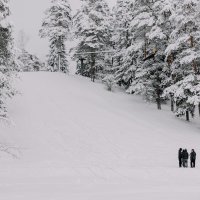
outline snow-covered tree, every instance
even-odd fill
[[[42,69],[44,69],[44,64],[37,56],[30,53],[26,50],[26,46],[29,39],[28,35],[22,30],[20,30],[18,34],[18,36],[16,42],[16,46],[17,46],[14,51],[15,51],[15,57],[16,65],[18,65],[18,67],[16,68],[20,69],[20,71],[28,72],[35,71],[39,71]]]
[[[40,36],[43,38],[48,38],[50,43],[50,52],[48,56],[48,62],[49,66],[51,66],[53,71],[57,71],[60,70],[64,72],[68,72],[68,64],[66,48],[65,44],[66,40],[68,40],[70,36],[71,22],[72,24],[71,8],[68,2],[68,0],[52,0],[51,3],[52,4],[50,8],[45,12],[45,19],[44,19],[42,24],[42,28],[40,31]]]
[[[132,60],[132,65],[130,69],[132,69],[132,76],[134,76],[133,80],[131,85],[127,91],[131,93],[141,94],[148,100],[157,102],[158,109],[161,109],[161,95],[163,91],[166,87],[168,83],[168,77],[170,73],[169,67],[165,61],[165,50],[167,45],[167,41],[169,36],[169,27],[168,20],[171,13],[169,6],[169,1],[167,4],[164,0],[149,1],[145,0],[143,1],[135,1],[134,8],[134,16],[130,26],[132,33],[132,42],[130,46],[127,50],[129,56]]]
[[[93,73],[100,72],[104,71],[107,64],[105,61],[105,53],[100,53],[96,54],[95,52],[100,52],[106,50],[110,47],[111,30],[112,28],[110,22],[110,11],[108,5],[105,0],[82,0],[82,8],[78,11],[74,17],[74,34],[77,41],[77,45],[74,50],[75,52],[74,58],[79,59],[84,59],[84,69],[80,70],[81,74],[85,76],[89,76]],[[89,54],[83,54],[89,52]]]
[[[133,58],[132,51],[130,51],[130,46],[132,45],[132,41],[133,37],[132,32],[130,29],[130,24],[133,19],[134,15],[134,2],[129,0],[118,0],[116,5],[113,10],[114,14],[114,31],[112,39],[113,44],[116,51],[114,55],[113,62],[113,71],[115,75],[116,82],[121,85],[122,84],[126,86],[127,87],[129,87],[134,75],[134,67],[135,67]]]
[[[14,60],[13,47],[12,32],[12,28],[7,18],[10,14],[8,2],[7,0],[0,0],[0,117],[6,117],[6,111],[7,113],[6,106],[6,102],[7,98],[12,97],[15,93],[15,92],[12,86],[13,71],[17,70],[16,69],[16,64]]]
[[[171,66],[171,86],[167,89],[165,94],[173,96],[174,100],[176,103],[176,115],[179,116],[186,115],[187,120],[189,120],[189,112],[193,117],[195,106],[200,103],[199,92],[199,76],[200,68],[199,70],[200,58],[200,43],[199,45],[200,37],[200,19],[199,0],[173,0],[174,8],[172,11],[172,15],[170,18],[172,24],[174,28],[170,36],[169,44],[166,50],[167,57],[170,62]]]
[[[22,65],[21,66],[21,71],[28,72],[35,71],[39,71],[43,69],[44,67],[44,63],[35,55],[29,53],[28,51],[24,50],[18,50],[17,55],[18,60],[20,61]]]
[[[11,43],[12,40],[11,35],[11,27],[7,20],[7,18],[10,12],[9,9],[8,5],[8,1],[6,0],[1,0],[0,3],[0,64],[3,65],[3,64],[6,65],[7,63],[8,58],[10,57]]]
[[[112,91],[116,84],[115,79],[116,78],[112,75],[110,74],[106,76],[105,76],[102,81],[103,81],[104,85],[105,83],[106,88],[108,91]]]
[[[17,43],[17,47],[22,50],[25,50],[26,48],[26,46],[29,40],[29,36],[22,30],[20,30],[18,34]]]

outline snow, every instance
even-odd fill
[[[21,73],[21,80],[15,82],[22,94],[14,98],[9,104],[9,113],[12,123],[1,122],[0,129],[1,146],[8,147],[7,151],[18,157],[14,158],[2,150],[0,154],[0,192],[2,200],[78,200],[130,200],[134,199],[141,200],[184,200],[188,199],[199,200],[200,194],[199,187],[200,181],[199,156],[200,125],[196,122],[187,123],[174,117],[168,106],[164,106],[163,111],[157,111],[155,105],[144,103],[141,98],[126,94],[117,89],[113,92],[108,92],[102,84],[92,82],[88,79],[77,76],[45,72],[35,73]],[[180,147],[197,150],[197,168],[178,169],[177,151]]]
[[[149,39],[153,40],[152,39],[156,38],[161,39],[165,39],[166,37],[165,33],[164,35],[161,28],[156,26],[154,27],[153,27],[150,33],[146,35],[150,38]]]

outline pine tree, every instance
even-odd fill
[[[29,53],[29,52],[24,49],[25,50],[18,50],[17,57],[17,58],[21,63],[22,64],[20,68],[21,68],[21,71],[28,72],[35,71],[39,71],[44,67],[44,63],[42,63],[38,57],[34,55]]]
[[[12,28],[10,24],[7,19],[10,13],[8,2],[7,0],[0,0],[0,117],[6,117],[6,113],[7,111],[6,106],[6,102],[7,98],[12,97],[15,93],[15,92],[12,86],[13,71],[15,70],[15,66],[13,58],[14,58],[13,51]]]
[[[39,71],[44,68],[44,64],[37,56],[30,53],[26,50],[26,46],[29,39],[28,35],[22,30],[20,30],[18,34],[17,43],[17,47],[19,48],[15,48],[16,61],[19,66],[20,71],[28,72],[35,71]]]
[[[17,47],[21,50],[25,50],[26,48],[26,46],[29,40],[29,36],[22,30],[20,30],[18,34],[17,43]]]
[[[53,71],[57,71],[60,70],[64,72],[68,72],[68,67],[67,54],[66,50],[65,41],[69,39],[72,20],[71,12],[71,8],[67,0],[53,0],[51,1],[52,5],[45,13],[46,16],[42,24],[42,28],[40,31],[40,36],[43,38],[47,37],[49,39],[50,45],[50,52],[48,56],[48,62],[49,66],[51,66]]]
[[[200,61],[200,45],[199,43],[200,39],[200,35],[199,18],[200,20],[199,2],[195,0],[175,0],[174,3],[174,7],[171,18],[171,22],[174,27],[174,29],[170,36],[170,42],[168,48],[166,49],[167,57],[171,63],[171,86],[165,91],[165,95],[171,95],[176,103],[176,115],[181,116],[186,115],[187,122],[189,119],[189,113],[194,116],[195,107],[199,104],[200,100],[199,91],[199,75],[200,71],[199,67]]]
[[[136,1],[134,6],[135,10],[135,14],[130,26],[133,33],[132,44],[128,50],[131,52],[132,57],[132,61],[134,65],[134,78],[132,83],[130,87],[127,91],[131,93],[142,94],[147,100],[156,102],[158,109],[161,109],[161,96],[163,91],[166,87],[168,83],[168,78],[170,71],[165,60],[165,51],[167,44],[168,37],[169,33],[168,32],[167,21],[170,15],[170,11],[168,7],[165,2],[161,0],[155,1]]]
[[[114,33],[112,39],[116,53],[115,51],[113,66],[113,71],[115,75],[115,78],[116,82],[120,85],[126,85],[124,86],[129,87],[133,78],[135,69],[135,67],[133,59],[132,51],[130,51],[130,47],[132,44],[132,32],[130,29],[130,24],[133,18],[134,14],[134,4],[132,1],[126,0],[118,0],[116,5],[113,10],[114,12]]]
[[[110,21],[110,13],[108,5],[104,0],[82,0],[82,8],[78,11],[74,17],[74,27],[75,25],[74,32],[75,38],[77,39],[78,43],[75,49],[75,58],[79,60],[84,60],[84,65],[81,70],[80,66],[77,72],[84,76],[96,76],[97,70],[99,75],[104,71],[107,64],[105,61],[105,57],[104,53],[100,53],[96,54],[95,52],[100,52],[106,50],[110,47],[111,30]],[[92,52],[88,54],[83,54],[88,52]]]
[[[6,0],[1,0],[0,3],[0,64],[2,65],[6,65],[7,63],[8,57],[9,59],[11,52],[10,54],[11,40],[11,27],[7,20],[6,20],[9,15],[10,11],[9,12],[8,1]]]

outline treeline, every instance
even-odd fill
[[[22,48],[17,46],[14,41],[13,36],[13,28],[11,24],[8,19],[10,14],[9,4],[9,0],[0,0],[0,120],[7,118],[7,109],[6,102],[7,104],[7,99],[12,97],[18,92],[14,87],[13,81],[17,76],[16,72],[23,71],[37,71],[45,69],[45,65],[36,56],[29,53],[24,49],[24,44]],[[21,37],[21,45],[24,41],[24,37]]]
[[[68,71],[67,52],[66,53],[65,41],[72,39],[76,42],[76,47],[72,49],[73,54],[73,58],[77,60],[77,73],[86,76],[94,76],[90,71],[95,72],[95,77],[117,84],[125,88],[128,93],[135,94],[139,94],[149,101],[156,102],[158,109],[161,109],[163,103],[169,100],[171,101],[171,109],[177,117],[185,116],[188,121],[190,116],[194,117],[197,106],[200,114],[200,27],[200,2],[196,0],[118,0],[115,6],[111,10],[105,0],[81,0],[82,6],[73,17],[70,6],[67,0],[52,0],[52,6],[46,12],[46,16],[43,22],[40,32],[41,37],[48,37],[50,44],[49,63],[55,71],[59,70]]]
[[[15,77],[15,73],[18,69],[18,63],[15,55],[15,51],[13,43],[12,32],[12,27],[7,19],[10,14],[9,6],[7,0],[0,0],[0,120],[4,119],[7,117],[7,113],[6,104],[8,98],[10,98],[15,95],[16,92],[12,85],[13,77]]]

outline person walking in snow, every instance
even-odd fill
[[[179,167],[182,167],[183,162],[182,158],[182,154],[183,152],[181,147],[178,151],[178,157],[179,163]]]
[[[188,167],[188,161],[189,155],[187,151],[187,149],[184,149],[182,153],[183,167],[187,167],[186,168]]]
[[[195,168],[196,156],[196,151],[195,153],[194,149],[192,149],[190,155],[190,164],[191,168]]]

